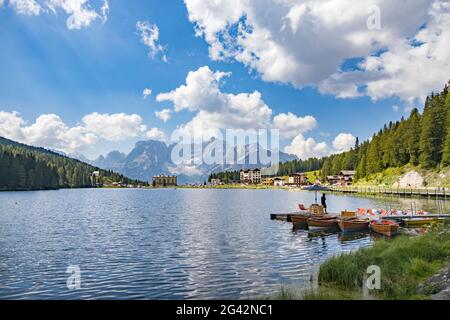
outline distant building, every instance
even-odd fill
[[[340,177],[336,175],[329,175],[331,176],[327,176],[327,180],[330,185],[335,185],[340,184]]]
[[[274,184],[274,179],[270,178],[265,178],[267,179],[263,179],[262,184],[266,186],[273,186]]]
[[[211,179],[210,185],[211,184],[213,186],[217,186],[222,185],[224,184],[221,179]]]
[[[353,184],[354,178],[356,174],[356,171],[348,170],[343,170],[345,171],[341,171],[339,175],[340,183],[343,186],[347,186]]]
[[[309,183],[307,176],[303,173],[296,173],[289,175],[289,177],[288,184],[292,186],[301,186],[308,185]]]
[[[240,181],[241,183],[260,184],[261,182],[261,170],[257,169],[253,169],[255,170],[241,170],[240,173]]]
[[[92,173],[92,177],[100,177],[100,171],[95,171],[93,172]]]
[[[276,178],[275,180],[274,178],[274,186],[281,187],[285,186],[286,182],[285,180],[280,178]]]
[[[153,179],[153,186],[156,187],[164,187],[177,186],[177,176],[169,176],[161,175],[159,176],[154,176]]]

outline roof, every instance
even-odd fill
[[[304,173],[294,173],[289,175],[290,177],[299,176],[306,176],[306,174]]]
[[[355,175],[356,173],[356,171],[348,170],[344,170],[340,172],[340,175]]]
[[[253,172],[259,172],[262,170],[258,169],[250,169],[246,170],[242,169],[239,171],[242,172],[247,173],[252,171]]]
[[[280,178],[275,178],[274,181],[286,181],[284,179]]]
[[[339,176],[335,176],[331,175],[332,176],[327,176],[327,179],[339,179]]]

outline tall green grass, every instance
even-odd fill
[[[380,298],[389,299],[402,299],[421,298],[417,294],[418,285],[423,281],[434,274],[445,265],[449,263],[450,251],[450,230],[449,225],[434,228],[425,235],[414,238],[403,236],[390,241],[381,240],[376,242],[373,247],[331,258],[321,266],[319,274],[319,286],[333,286],[345,290],[361,290],[367,268],[372,265],[378,265],[381,269],[381,289],[376,293]]]

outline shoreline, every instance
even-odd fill
[[[401,198],[424,199],[431,199],[450,200],[450,190],[446,190],[441,194],[436,191],[440,190],[436,188],[407,189],[391,188],[374,186],[372,187],[345,187],[333,188],[325,192],[331,194],[349,195],[357,197],[378,198]],[[209,186],[187,186],[153,187],[116,187],[112,186],[96,187],[79,187],[73,188],[69,187],[53,188],[12,188],[10,189],[0,188],[0,192],[20,192],[43,191],[73,190],[80,189],[101,189],[152,190],[181,189],[201,189],[224,190],[272,190],[296,192],[312,192],[314,191],[303,190],[299,187],[295,188],[274,186],[254,185],[231,185]]]

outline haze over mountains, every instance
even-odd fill
[[[226,151],[231,152],[234,159],[237,159],[231,164],[207,164],[203,161],[192,163],[175,164],[172,158],[172,151],[176,145],[167,145],[163,142],[151,140],[137,142],[134,148],[128,155],[117,151],[113,151],[104,156],[99,157],[90,163],[101,168],[113,170],[132,178],[147,181],[151,181],[153,176],[162,174],[167,175],[175,174],[178,175],[180,184],[193,183],[201,183],[207,180],[210,174],[220,172],[238,170],[245,168],[264,168],[268,166],[260,159],[259,154],[266,155],[270,157],[272,153],[256,144],[228,148],[223,148],[224,156]],[[279,161],[284,162],[298,159],[296,157],[279,151]],[[194,145],[189,145],[186,150],[191,150],[191,158],[197,160],[202,156],[194,153]],[[213,140],[202,145],[200,150],[210,147]],[[258,161],[250,161],[254,159]]]

